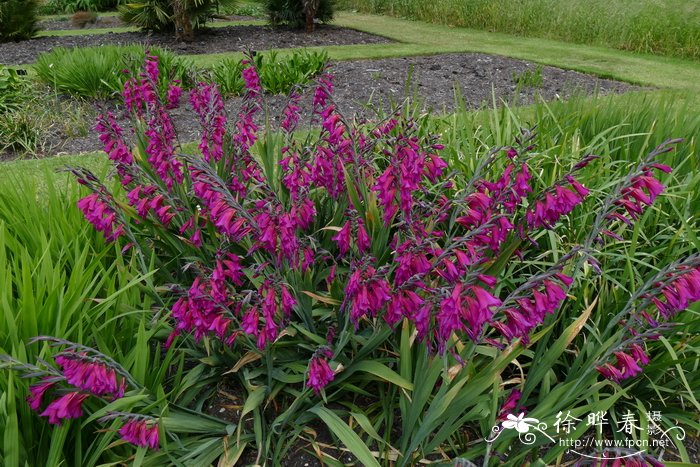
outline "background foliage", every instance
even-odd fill
[[[515,2],[508,0],[438,0],[429,2],[418,0],[340,0],[339,5],[344,8],[354,8],[367,12],[387,14],[413,19],[530,37],[541,37],[588,44],[603,45],[625,50],[700,59],[700,7],[697,2],[682,0],[642,1],[624,0],[609,2],[602,0],[523,0]]]
[[[37,0],[0,0],[0,42],[17,41],[28,39],[34,36],[38,30],[37,23],[38,19],[37,14]]]
[[[304,26],[305,22],[305,17],[302,0],[265,0],[265,6],[270,23],[274,25],[287,25],[296,28],[300,28]],[[315,18],[322,22],[326,23],[332,21],[334,13],[334,0],[320,0],[319,6]]]

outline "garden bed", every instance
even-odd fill
[[[3,44],[0,54],[0,64],[16,65],[33,63],[39,54],[57,47],[81,47],[107,45],[143,44],[167,48],[178,54],[208,54],[254,50],[359,44],[389,43],[389,39],[351,29],[327,25],[319,25],[312,35],[299,30],[280,27],[250,26],[230,26],[210,28],[200,32],[193,42],[186,43],[176,41],[174,34],[149,34],[141,32],[110,33],[82,35],[52,36],[40,37],[17,43]]]
[[[418,97],[423,108],[443,112],[455,109],[455,86],[458,90],[467,108],[473,109],[502,102],[526,104],[533,103],[539,96],[545,100],[565,99],[576,94],[601,94],[626,92],[638,88],[629,84],[572,71],[537,65],[524,61],[498,56],[479,54],[447,54],[425,57],[413,57],[335,62],[333,66],[335,92],[334,97],[341,112],[347,117],[356,116],[370,118],[375,114],[368,102],[384,111],[389,110],[392,102],[401,102],[407,97]],[[54,133],[52,147],[46,149],[46,155],[65,153],[71,154],[102,149],[94,131],[84,137],[71,137]],[[193,112],[186,104],[174,112],[176,126],[182,141],[198,139],[199,123]],[[283,96],[268,98],[272,117],[280,115],[287,98]],[[233,98],[226,101],[226,108],[231,117],[236,115],[242,98]],[[100,103],[105,108],[114,107],[115,103]],[[86,119],[90,120],[95,117],[86,112]]]

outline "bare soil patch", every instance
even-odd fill
[[[318,25],[316,31],[311,34],[292,28],[252,25],[254,26],[228,26],[201,30],[193,42],[185,43],[176,41],[174,34],[134,32],[60,36],[46,36],[16,43],[3,44],[0,50],[0,64],[16,65],[33,63],[41,52],[45,52],[57,47],[78,47],[112,45],[144,44],[148,46],[156,46],[169,49],[178,54],[207,54],[281,48],[291,48],[361,44],[390,43],[389,39],[356,30],[329,25]]]

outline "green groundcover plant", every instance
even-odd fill
[[[70,169],[91,193],[77,202],[80,210],[107,241],[118,243],[160,287],[150,290],[160,304],[154,328],[166,332],[152,342],[151,352],[186,355],[172,370],[178,383],[156,388],[140,383],[118,361],[83,344],[47,336],[37,337],[51,356],[31,364],[6,356],[6,365],[36,379],[28,398],[30,407],[54,425],[84,416],[107,425],[104,447],[116,436],[138,447],[137,458],[143,465],[235,463],[249,446],[256,463],[285,459],[299,439],[308,439],[309,424],[319,419],[363,465],[410,465],[438,452],[467,466],[468,458],[519,465],[545,451],[544,462],[551,462],[565,447],[516,443],[524,415],[537,419],[572,407],[572,417],[610,409],[650,362],[647,345],[669,333],[678,314],[700,298],[700,257],[692,255],[658,267],[600,329],[586,329],[592,338],[577,341],[596,303],[575,300],[584,278],[601,273],[600,250],[611,251],[664,190],[661,179],[672,169],[660,160],[678,141],[666,141],[631,168],[627,176],[608,184],[604,195],[596,201],[578,179],[600,161],[590,154],[573,163],[561,177],[547,183],[531,132],[523,130],[512,146],[497,148],[477,162],[471,174],[454,171],[440,155],[443,145],[416,120],[397,113],[376,125],[347,123],[332,103],[333,75],[323,74],[313,95],[311,129],[300,129],[300,95],[292,93],[278,128],[259,129],[256,117],[263,108],[260,78],[252,61],[244,64],[245,101],[231,131],[217,86],[200,82],[188,95],[202,126],[199,154],[183,154],[168,110],[178,107],[183,91],[176,83],[160,94],[158,58],[148,55],[143,72],[127,80],[122,95],[135,129],[132,140],[110,112],[99,117],[97,129],[122,188],[112,190],[87,169]],[[584,202],[595,202],[589,231],[562,256],[546,248],[544,237],[562,227]],[[203,402],[225,376],[245,399],[237,422],[223,422],[202,413]],[[642,451],[626,454],[630,463],[658,462]],[[570,322],[557,321],[563,306],[578,307]],[[603,448],[594,454],[600,462],[620,454]],[[567,371],[552,377],[555,362],[567,360]],[[481,445],[475,446],[466,427],[482,432]],[[582,421],[569,435],[578,439],[586,430]],[[488,437],[492,427],[501,424],[500,436]]]

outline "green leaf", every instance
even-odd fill
[[[263,402],[268,391],[268,386],[259,386],[249,393],[240,414],[238,430],[238,438],[240,441],[240,436],[243,425],[243,421],[245,416],[249,413],[256,409]]]
[[[324,407],[317,406],[308,410],[320,417],[329,428],[339,439],[365,467],[380,467],[380,465],[369,449],[356,433],[333,412]]]
[[[525,399],[529,394],[538,385],[560,356],[582,329],[585,323],[598,302],[597,296],[590,305],[582,312],[580,316],[563,331],[561,335],[544,354],[528,375],[523,396]]]
[[[386,381],[403,388],[412,391],[413,389],[413,384],[403,377],[380,362],[373,360],[365,360],[353,365],[347,370],[357,372],[355,371],[370,373]]]

